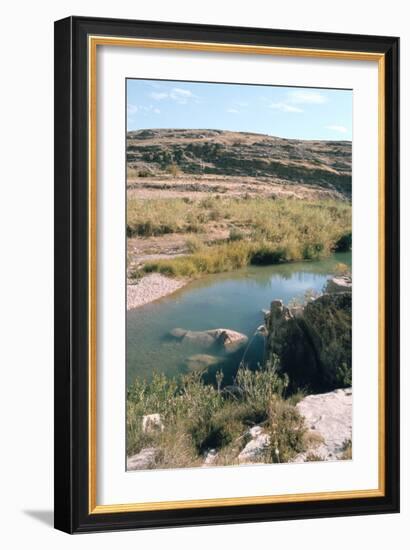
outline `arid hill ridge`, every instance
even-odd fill
[[[148,129],[127,132],[127,166],[141,177],[160,176],[176,171],[185,175],[210,175],[235,177],[268,178],[277,184],[313,186],[335,192],[347,198],[351,198],[351,169],[352,149],[350,141],[319,141],[288,139],[253,133],[206,129]]]

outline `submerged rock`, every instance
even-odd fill
[[[221,344],[227,352],[231,353],[239,349],[246,344],[248,340],[247,336],[239,332],[227,329],[217,329],[214,331],[208,331],[214,333],[214,336],[219,344]]]
[[[206,331],[187,331],[182,338],[182,342],[189,342],[194,343],[200,346],[207,347],[212,347],[215,343],[215,338],[210,334]]]
[[[309,453],[313,453],[318,459],[325,460],[336,460],[342,458],[346,447],[347,442],[350,442],[352,437],[352,388],[346,388],[323,394],[310,395],[301,400],[296,406],[299,413],[304,417],[307,428],[318,436],[319,444],[311,450],[301,454],[296,457],[295,462],[304,462],[308,458]]]
[[[154,466],[156,458],[159,453],[159,449],[152,447],[148,447],[143,449],[138,453],[130,457],[127,457],[127,471],[137,470],[142,469],[148,469]]]
[[[173,338],[181,339],[185,336],[188,331],[180,328],[175,328],[170,331],[170,336],[175,337]]]
[[[189,357],[187,361],[187,367],[191,370],[197,370],[208,369],[209,367],[217,365],[223,361],[221,358],[212,355],[204,354],[196,354]]]
[[[220,328],[203,331],[191,331],[180,328],[176,328],[170,331],[170,336],[174,337],[182,342],[189,342],[197,344],[204,347],[208,347],[217,346],[223,349],[228,353],[234,352],[247,343],[248,339],[246,335],[233,330]]]

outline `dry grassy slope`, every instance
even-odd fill
[[[222,176],[232,176],[266,178],[272,178],[281,183],[311,185],[325,189],[337,191],[347,197],[351,197],[351,141],[315,141],[286,139],[260,134],[212,130],[151,129],[129,132],[127,136],[127,160],[129,168],[133,168],[142,176],[159,176],[168,172],[170,164],[176,164],[184,174],[210,174]]]

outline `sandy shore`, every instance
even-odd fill
[[[142,278],[135,284],[131,285],[127,285],[127,310],[133,309],[154,301],[158,299],[174,292],[187,284],[189,280],[177,280],[169,278],[157,273],[153,273]]]

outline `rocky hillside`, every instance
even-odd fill
[[[320,141],[292,140],[260,134],[214,130],[149,129],[129,132],[127,136],[127,165],[137,177],[145,178],[171,174],[175,176],[180,174],[266,178],[276,184],[313,186],[335,192],[347,198],[351,197],[351,141]]]

